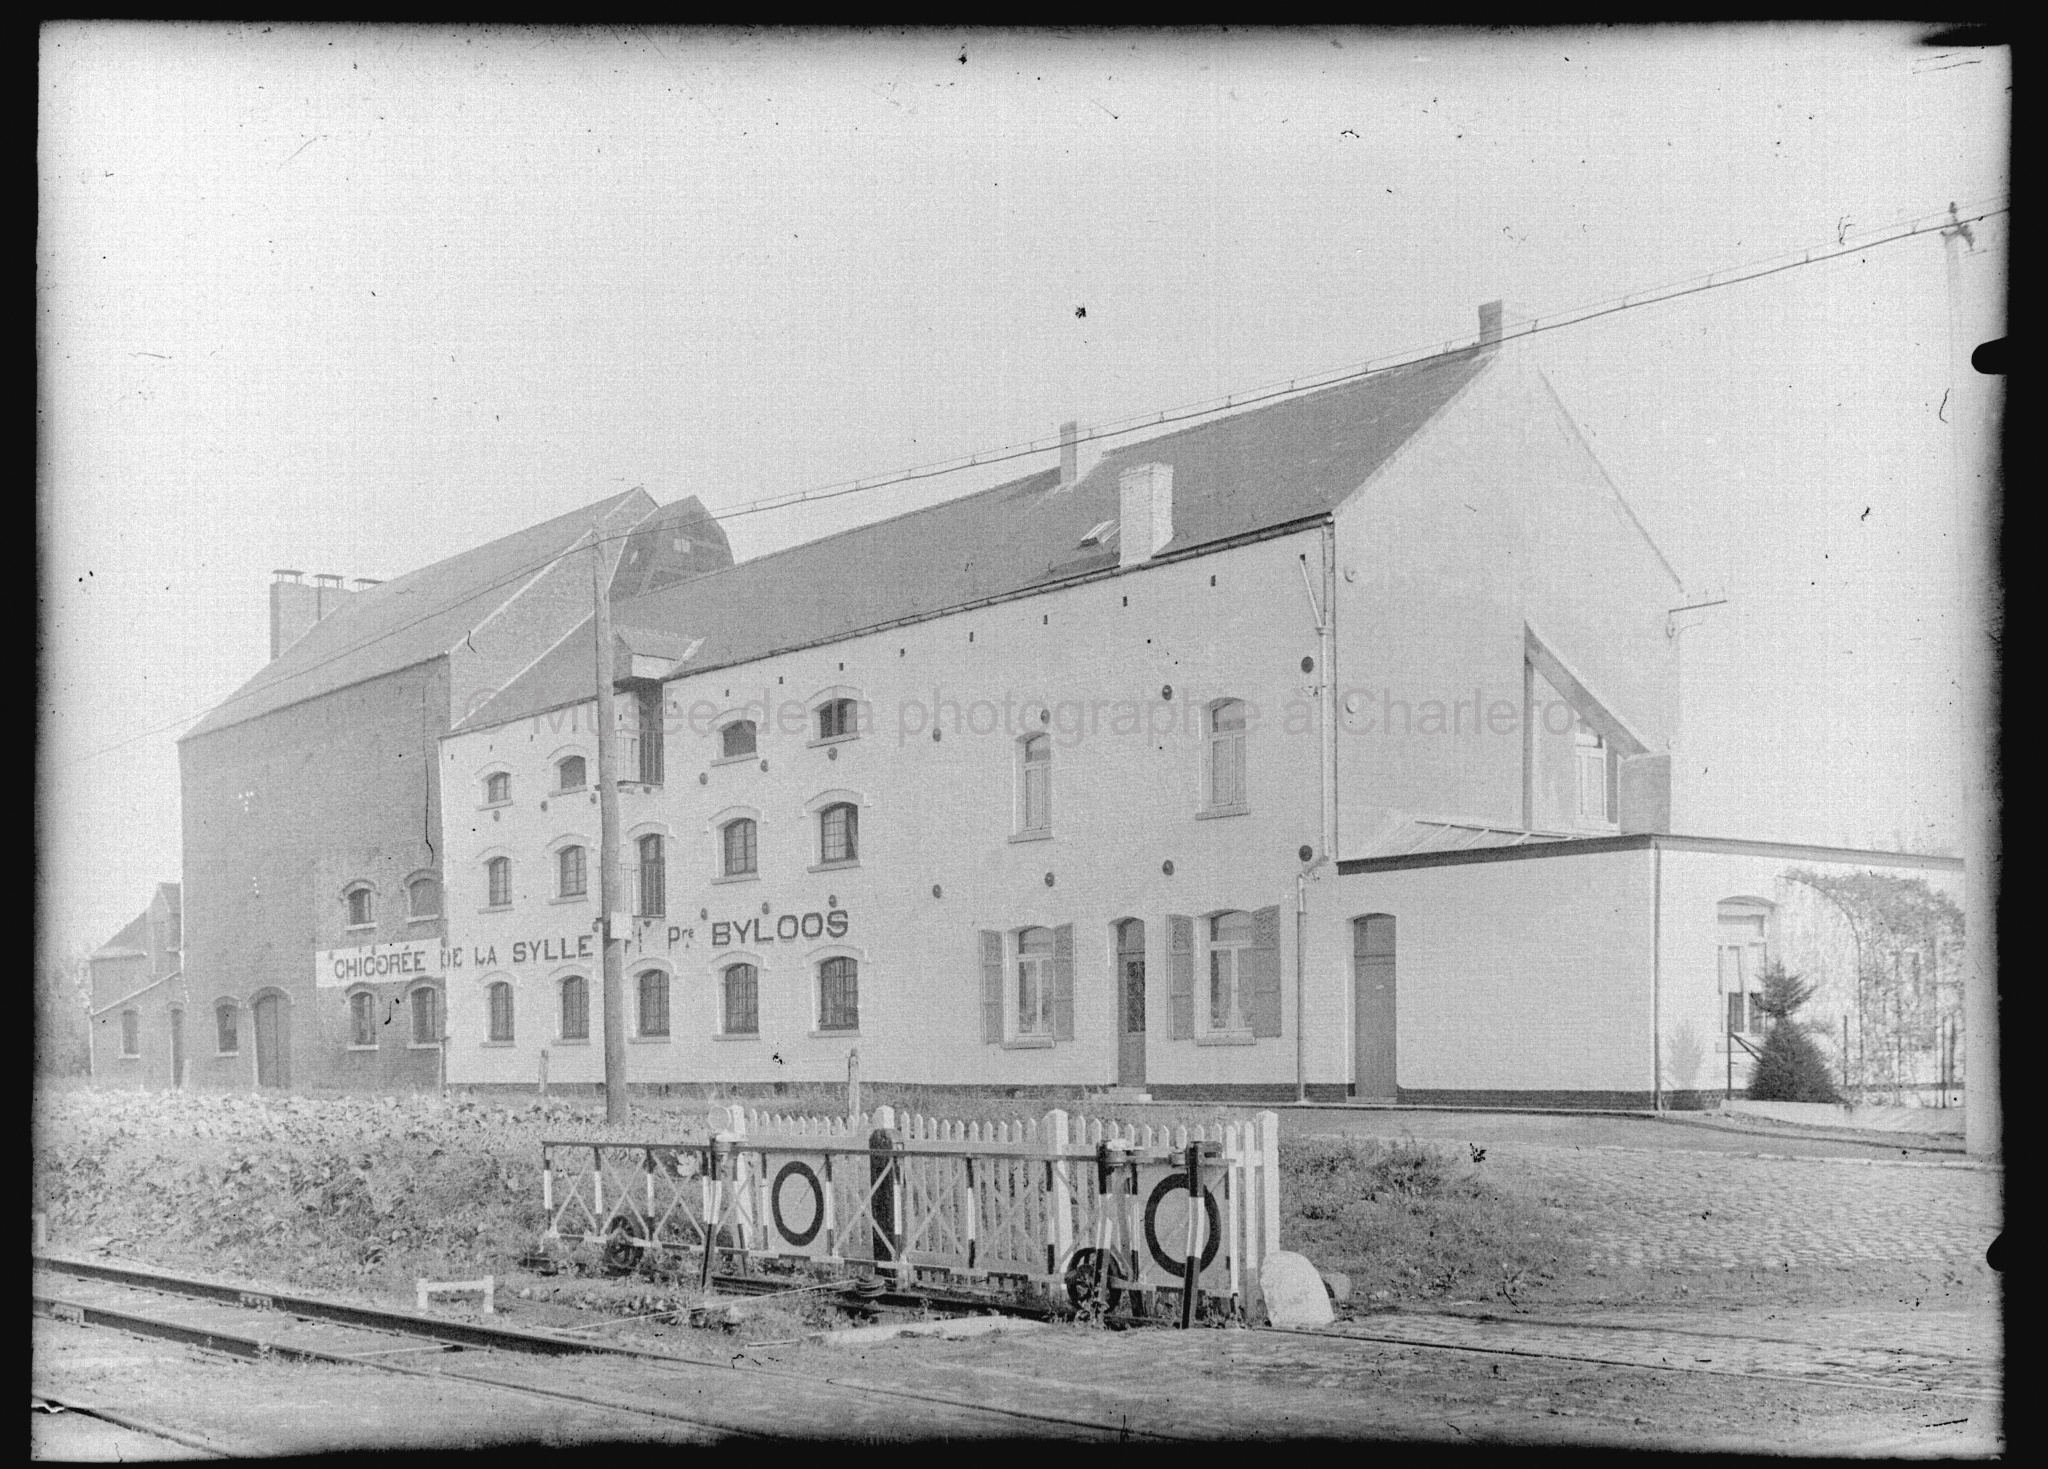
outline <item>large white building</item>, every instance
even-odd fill
[[[1799,868],[1903,864],[1953,879],[1953,862],[1667,837],[1678,665],[1668,618],[1682,591],[1540,372],[1500,340],[1495,306],[1475,347],[1125,447],[1078,475],[1077,463],[614,603],[617,649],[629,1080],[637,1084],[837,1080],[856,1044],[867,1078],[938,1086],[1143,1086],[1155,1095],[1334,1096],[1638,1105],[1735,1082],[1759,971]],[[586,622],[440,740],[448,944],[441,956],[450,1084],[598,1083],[603,1077],[593,632]]]

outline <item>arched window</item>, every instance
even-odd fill
[[[819,964],[819,1030],[824,1031],[853,1031],[858,1029],[858,963],[851,957],[839,956],[825,959]]]
[[[487,986],[488,1036],[491,1042],[508,1043],[514,1040],[514,1010],[512,985],[503,981],[496,981]]]
[[[663,837],[657,833],[641,836],[637,843],[638,863],[638,915],[645,917],[665,917],[665,862]]]
[[[584,789],[587,783],[585,758],[579,755],[563,758],[556,766],[558,792],[566,793]]]
[[[1050,735],[1040,733],[1027,736],[1020,743],[1019,762],[1019,833],[1036,833],[1050,830],[1052,740]]]
[[[423,986],[413,990],[409,998],[412,1024],[411,1044],[419,1046],[438,1045],[442,1038],[441,1012],[438,991],[431,987]]]
[[[223,1055],[238,1054],[238,1006],[233,1000],[224,1000],[217,1003],[215,1008],[216,1018],[217,1053]]]
[[[741,962],[729,965],[722,972],[724,1032],[729,1035],[756,1035],[759,1030],[758,1003],[758,970],[753,964]]]
[[[1209,711],[1207,738],[1208,783],[1206,792],[1209,808],[1216,810],[1242,808],[1246,803],[1245,735],[1248,709],[1242,700],[1227,699],[1216,702]]]
[[[349,994],[350,1030],[349,1046],[353,1048],[374,1048],[377,1042],[375,998],[371,992],[359,990]]]
[[[637,981],[638,1013],[638,1034],[647,1037],[667,1037],[670,1033],[669,994],[669,976],[662,971],[650,969],[639,974]]]
[[[408,886],[409,916],[414,919],[439,917],[441,911],[441,886],[439,880],[430,876],[422,876],[414,879]]]
[[[578,975],[570,975],[560,983],[560,1037],[564,1040],[588,1040],[589,1034],[588,980]]]
[[[510,774],[505,772],[496,772],[487,776],[485,782],[485,804],[494,805],[510,803]]]
[[[566,898],[587,895],[587,875],[584,848],[579,845],[564,846],[557,854],[558,872],[558,896]]]
[[[1209,1023],[1211,1031],[1250,1030],[1252,1025],[1252,977],[1248,970],[1248,959],[1256,940],[1256,927],[1251,913],[1235,911],[1218,914],[1210,920],[1210,974]]]
[[[129,1009],[122,1012],[120,1017],[121,1039],[121,1055],[125,1058],[137,1058],[140,1054],[140,1018],[138,1010]]]
[[[730,877],[755,873],[757,869],[757,824],[752,818],[739,818],[729,822],[721,829],[722,847],[722,875]]]
[[[509,906],[512,901],[509,858],[497,857],[487,861],[488,906],[495,908]]]
[[[824,808],[820,813],[820,862],[826,864],[852,862],[858,860],[858,808],[850,803],[838,803]]]
[[[817,709],[817,739],[822,740],[855,736],[858,732],[858,710],[856,701],[850,698],[836,698],[819,705]]]
[[[372,889],[366,884],[358,884],[348,889],[345,897],[349,927],[372,927],[375,921]]]
[[[742,719],[725,725],[721,731],[721,758],[737,758],[755,754],[757,750],[757,727],[754,721]]]
[[[1031,926],[1018,933],[1018,963],[1016,1033],[1019,1037],[1051,1036],[1053,1032],[1054,936],[1052,929]]]

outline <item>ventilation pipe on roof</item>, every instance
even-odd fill
[[[1070,420],[1060,425],[1060,476],[1057,489],[1063,491],[1071,489],[1078,481],[1078,423]]]
[[[1149,559],[1173,539],[1173,469],[1170,464],[1148,463],[1124,470],[1119,479],[1120,502],[1119,565],[1126,568]]]

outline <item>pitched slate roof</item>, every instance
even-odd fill
[[[636,489],[594,503],[352,595],[180,738],[188,740],[441,655],[514,593],[524,581],[608,515],[637,500],[650,512],[656,504],[643,490]]]
[[[146,910],[131,921],[110,940],[92,953],[91,959],[147,957],[147,936],[148,916]]]
[[[1120,513],[1119,474],[1155,461],[1173,466],[1173,538],[1158,554],[1172,555],[1330,513],[1452,400],[1495,355],[1475,349],[1445,355],[1111,450],[1069,492],[1053,493],[1058,471],[1047,470],[987,490],[799,545],[617,604],[615,620],[701,640],[681,672],[726,666],[1049,585],[1118,564],[1115,537],[1084,547],[1083,536]],[[588,640],[571,637],[456,727],[477,729],[590,697]]]

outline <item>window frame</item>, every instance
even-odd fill
[[[858,1036],[860,1032],[860,984],[861,956],[850,952],[842,951],[819,955],[811,961],[813,1000],[813,1034],[822,1037]],[[827,1018],[827,966],[851,965],[851,972],[845,976],[852,982],[851,1024],[829,1024]]]
[[[720,1014],[719,1035],[726,1038],[756,1040],[760,1038],[760,1000],[762,967],[758,960],[748,956],[728,956],[717,965]],[[748,970],[751,987],[750,1006],[752,1025],[744,1030],[734,1024],[733,992],[734,974],[740,970]]]
[[[343,891],[345,914],[344,928],[348,931],[374,930],[377,926],[374,884],[367,880],[359,879],[348,884]],[[360,919],[356,917],[359,899],[365,916]]]
[[[241,1007],[239,1001],[232,998],[224,998],[214,1001],[216,1057],[239,1056],[239,1044],[240,1028],[239,1018]],[[228,1022],[226,1033],[233,1042],[226,1049],[221,1046],[223,1031],[222,1021],[225,1016]]]
[[[1055,931],[1049,926],[1035,925],[1016,929],[1010,937],[1014,958],[1012,984],[1007,999],[1014,1000],[1009,1013],[1008,1039],[1024,1045],[1051,1045],[1055,1037],[1054,995]],[[1034,987],[1037,999],[1035,1020],[1031,1028],[1026,1028],[1025,1003],[1027,982]],[[1043,948],[1038,950],[1026,949],[1027,938],[1035,933],[1044,935]]]
[[[572,840],[563,842],[554,848],[552,853],[556,869],[557,889],[553,902],[584,902],[589,900],[589,850],[583,842]],[[569,887],[572,859],[578,886],[572,891]]]
[[[859,801],[841,799],[819,807],[817,812],[819,844],[818,848],[819,860],[810,870],[817,871],[858,866],[860,861]],[[847,812],[843,833],[844,855],[831,857],[828,842],[829,823],[835,812]]]
[[[446,902],[445,887],[439,875],[433,872],[418,872],[407,878],[404,886],[407,900],[407,919],[409,923],[440,920],[445,914]],[[434,907],[428,912],[418,912],[415,894],[419,888],[431,883],[435,893]]]
[[[484,863],[486,882],[486,901],[483,912],[510,910],[514,905],[514,896],[512,884],[512,858],[505,854],[497,854],[485,858]],[[504,897],[498,898],[498,877],[502,872]]]
[[[715,726],[713,732],[718,741],[718,752],[710,762],[715,765],[745,762],[759,758],[760,723],[744,715],[739,715],[723,721]],[[743,751],[729,751],[726,747],[729,734],[743,727],[751,730],[748,748]]]
[[[512,776],[510,770],[489,770],[482,775],[483,797],[479,804],[479,809],[490,809],[512,805],[511,786]],[[503,782],[503,795],[494,794],[494,787]]]
[[[758,817],[739,813],[717,825],[717,869],[714,880],[727,882],[759,879],[760,822]],[[744,867],[735,867],[733,845],[736,831],[743,826],[747,829],[744,855],[746,863]]]
[[[445,999],[439,986],[430,983],[412,985],[406,992],[405,999],[408,1016],[408,1049],[439,1049],[447,1034]],[[435,1023],[436,1038],[429,1040],[419,1040],[421,1010],[420,997],[427,996],[431,1015]]]
[[[1573,750],[1574,796],[1570,823],[1575,830],[1610,832],[1618,830],[1618,748],[1582,716],[1577,716],[1573,729]],[[1600,797],[1598,814],[1589,814],[1585,808],[1589,781],[1588,771],[1597,766]]]
[[[347,990],[348,1016],[348,1037],[345,1049],[351,1052],[374,1051],[378,1048],[376,998],[373,991],[362,985]]]
[[[859,698],[846,694],[836,694],[817,701],[810,710],[812,735],[808,743],[813,746],[837,743],[859,738],[863,730]]]
[[[1205,976],[1202,1002],[1195,1007],[1198,1021],[1197,1036],[1233,1040],[1254,1038],[1254,1018],[1251,1011],[1252,997],[1248,984],[1245,955],[1257,948],[1257,918],[1251,910],[1228,909],[1205,915],[1200,920],[1203,962],[1199,971]],[[1218,955],[1229,954],[1229,1023],[1218,1025],[1215,1019],[1215,992]],[[1218,927],[1225,919],[1243,918],[1246,930],[1244,938],[1223,941],[1218,938]]]
[[[551,771],[555,788],[550,792],[551,796],[584,793],[590,789],[588,757],[579,752],[568,752],[559,756],[552,762]],[[576,762],[581,773],[578,783],[574,786],[564,785],[564,768],[572,761]]]
[[[1043,839],[1052,836],[1054,742],[1050,734],[1042,731],[1024,733],[1017,741],[1015,806],[1013,836],[1019,840]],[[1034,775],[1039,776],[1041,786],[1039,820],[1033,821],[1032,783]],[[1043,749],[1043,758],[1034,759],[1034,749]]]
[[[635,851],[634,894],[635,917],[666,918],[666,864],[667,835],[662,832],[642,832],[633,838]],[[648,900],[650,867],[653,874],[654,902],[650,905]],[[649,843],[653,843],[654,856],[651,865],[648,858]]]
[[[141,1056],[141,1017],[139,1009],[131,1006],[119,1012],[120,1049],[117,1057],[123,1060],[139,1060]]]
[[[1250,700],[1237,696],[1224,696],[1210,701],[1204,710],[1200,797],[1197,814],[1202,817],[1219,817],[1249,814],[1249,732],[1253,719]],[[1234,748],[1235,780],[1235,801],[1217,801],[1218,749],[1226,746]],[[1220,720],[1232,705],[1240,711],[1241,723],[1234,729],[1220,728]]]
[[[634,971],[633,1019],[634,1025],[631,1040],[664,1043],[672,1041],[674,1030],[674,973],[665,965],[647,964]],[[658,978],[660,982],[662,1028],[658,1031],[648,1028],[648,983],[649,978]]]
[[[486,981],[484,988],[485,1014],[485,1034],[482,1044],[486,1046],[511,1046],[516,1044],[516,988],[510,979],[501,975]],[[503,1003],[504,1033],[500,1034],[500,999]]]
[[[585,1045],[591,1041],[590,977],[578,970],[559,975],[554,982],[556,998],[555,1015],[555,1041],[562,1044]],[[568,1016],[568,998],[572,984],[577,987],[580,997],[579,1004],[581,1020],[580,1034],[570,1034],[566,1023]]]
[[[1774,949],[1773,934],[1776,905],[1765,899],[1753,897],[1723,898],[1716,903],[1716,982],[1720,1050],[1740,1049],[1729,1033],[1745,1037],[1763,1035],[1768,1028],[1761,1007],[1763,993],[1762,972],[1770,966]],[[1729,998],[1740,997],[1744,1026],[1729,1028]],[[1735,970],[1736,986],[1728,984],[1731,959]]]

